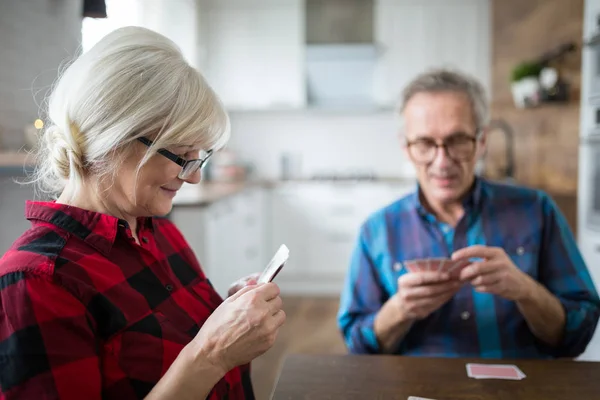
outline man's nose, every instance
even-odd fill
[[[448,156],[448,153],[445,147],[441,146],[438,146],[440,147],[437,147],[435,156],[433,160],[432,165],[433,165],[437,167],[445,167],[449,166],[453,164],[453,160]]]

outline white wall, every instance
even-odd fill
[[[309,177],[313,174],[327,172],[371,171],[381,177],[399,177],[414,176],[414,171],[403,154],[397,134],[399,124],[392,111],[379,113],[343,113],[311,111],[281,112],[231,113],[232,129],[232,138],[228,147],[239,153],[243,159],[253,164],[259,178],[273,179],[280,177],[280,156],[285,152],[299,153],[302,157],[302,170],[304,177]]]
[[[61,63],[76,56],[81,40],[82,0],[0,0],[0,128],[3,132],[0,147],[15,149],[21,147],[24,143],[23,131],[26,124],[32,124],[34,120],[40,116],[40,106],[47,94],[51,84],[55,81]]]

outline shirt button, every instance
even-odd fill
[[[167,291],[171,292],[173,289],[173,285],[169,284],[168,283],[165,287]]]
[[[402,267],[401,263],[397,262],[396,262],[393,267],[395,271],[400,271]]]
[[[149,240],[147,237],[143,237],[142,239],[143,243],[147,243],[146,244],[150,241]]]
[[[523,255],[525,251],[523,247],[521,246],[519,246],[516,250],[517,254],[519,255]]]
[[[462,320],[466,320],[469,319],[470,315],[471,314],[467,311],[465,311],[461,313],[461,316],[460,314]]]

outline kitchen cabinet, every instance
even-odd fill
[[[256,272],[260,272],[266,264],[264,248],[265,233],[264,194],[261,188],[252,188],[202,207],[191,206],[181,207],[175,207],[170,216],[171,220],[178,226],[198,258],[206,274],[215,288],[222,296],[226,296],[229,285],[238,279]]]
[[[489,0],[378,0],[375,7],[375,38],[381,49],[381,55],[375,74],[375,99],[381,105],[394,105],[403,87],[418,74],[432,67],[450,67],[457,68],[478,78],[490,92],[491,21]]]
[[[209,83],[219,95],[227,108],[231,110],[290,109],[303,107],[306,102],[306,92],[304,74],[304,0],[200,0],[199,17],[200,66]]]
[[[277,277],[277,282],[285,293],[310,294],[339,294],[348,268],[351,255],[355,245],[360,226],[371,213],[414,190],[414,183],[389,183],[291,183],[278,186],[272,191],[270,253],[274,252],[282,242],[290,248],[290,258],[284,269]]]
[[[219,293],[225,295],[230,284],[243,276],[262,271],[281,244],[286,244],[290,251],[290,258],[277,278],[277,282],[285,294],[310,295],[338,295],[342,287],[360,227],[370,214],[414,190],[415,183],[407,181],[390,183],[377,182],[345,183],[319,182],[303,182],[278,184],[272,188],[251,187],[203,207],[189,206],[175,206],[170,217],[183,233],[202,265],[207,275]]]
[[[199,0],[198,36],[200,68],[227,108],[233,111],[302,109],[307,107],[307,83],[306,0]],[[370,91],[377,106],[387,108],[394,106],[399,92],[416,75],[432,67],[454,67],[471,74],[483,82],[486,89],[490,89],[491,18],[490,17],[490,0],[375,0],[374,21],[374,44],[378,48]]]
[[[585,261],[597,289],[600,291],[600,269],[597,268],[600,257],[600,240],[594,232],[590,232],[584,228],[582,229],[585,234],[580,235],[578,239],[579,248]],[[578,359],[584,361],[600,361],[600,326],[598,326],[594,336],[591,341],[586,350]]]

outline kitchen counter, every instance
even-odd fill
[[[249,186],[252,185],[248,182],[234,182],[230,183],[220,182],[203,182],[196,185],[187,185],[181,188],[173,200],[173,206],[176,207],[205,206],[241,192]]]
[[[0,151],[0,175],[22,175],[25,171],[33,168],[34,166],[33,157],[28,154],[24,152],[12,152]]]
[[[413,184],[416,180],[409,178],[383,178],[383,179],[359,181],[329,180],[300,179],[294,180],[255,180],[236,182],[201,182],[195,185],[185,185],[177,194],[173,201],[173,207],[203,207],[241,192],[246,189],[256,187],[272,188],[281,185],[310,184],[346,185],[363,184]]]

